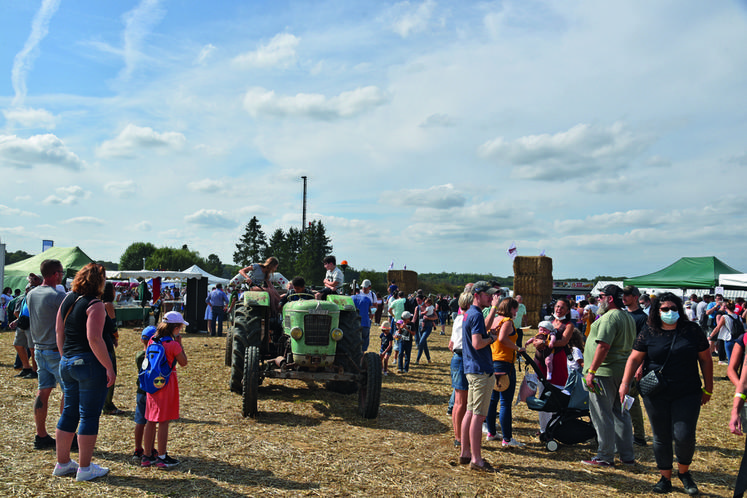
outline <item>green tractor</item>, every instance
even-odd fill
[[[227,337],[226,350],[226,364],[231,366],[230,390],[243,396],[243,417],[257,417],[258,388],[265,378],[296,379],[324,382],[328,390],[345,394],[358,393],[358,409],[362,417],[372,419],[378,416],[382,378],[380,358],[376,353],[362,353],[360,317],[351,297],[339,295],[328,295],[326,301],[307,299],[288,302],[284,305],[280,316],[271,316],[269,293],[262,291],[246,291],[236,308],[235,325]],[[310,298],[314,296],[295,295]]]

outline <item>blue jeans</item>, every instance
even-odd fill
[[[64,396],[64,407],[57,425],[58,430],[74,433],[77,428],[80,435],[97,435],[101,411],[108,392],[106,370],[96,358],[93,353],[84,353],[70,357],[63,357],[60,361],[60,372]]]
[[[505,391],[501,392],[493,390],[487,416],[487,422],[488,432],[493,435],[497,433],[496,421],[497,409],[500,401],[500,410],[499,419],[504,441],[510,441],[512,437],[512,403],[516,386],[516,372],[513,362],[494,361],[493,363],[495,372],[507,374],[509,378],[509,386]]]
[[[724,345],[727,359],[727,363],[730,362],[731,357],[733,348],[737,341],[738,340],[734,339],[729,341],[724,341]]]
[[[405,372],[409,371],[409,366],[412,348],[412,340],[407,341],[403,340],[401,342],[401,349],[400,354],[398,360],[398,370],[401,370]]]
[[[213,335],[217,334],[218,336],[222,335],[224,317],[224,313],[223,306],[211,306],[212,315],[211,320]],[[216,330],[216,320],[218,327]]]
[[[370,342],[370,326],[366,327],[361,327],[362,346],[362,350],[364,353],[368,350]]]
[[[424,324],[423,329],[420,333],[417,346],[418,350],[416,362],[419,362],[421,357],[424,352],[426,357],[426,358],[430,363],[430,355],[428,347],[427,340],[431,332],[432,328],[432,322],[429,321]]]

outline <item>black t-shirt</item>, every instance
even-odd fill
[[[675,331],[655,330],[645,326],[634,342],[633,349],[647,353],[644,364],[645,372],[658,369],[666,362],[663,371],[663,376],[667,383],[667,389],[657,397],[672,399],[700,392],[701,386],[698,357],[701,352],[709,349],[709,344],[705,335],[697,324],[689,321],[677,326],[677,337],[672,347],[671,355],[667,358]]]
[[[642,309],[639,308],[635,311],[628,311],[628,312],[634,320],[636,325],[636,335],[640,334],[644,326],[647,324],[648,316]]]
[[[453,298],[449,303],[449,310],[453,313],[458,313],[459,309],[458,298]]]
[[[84,353],[92,353],[87,336],[87,310],[89,306],[99,299],[94,296],[81,296],[71,291],[62,302],[60,309],[63,317],[67,316],[64,322],[65,328],[65,339],[62,354],[65,358]],[[113,333],[116,329],[113,320],[105,320],[102,335],[108,351],[113,351]],[[67,312],[72,308],[69,314]]]

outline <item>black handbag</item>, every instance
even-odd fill
[[[663,376],[663,369],[667,362],[671,354],[672,348],[676,339],[677,333],[676,329],[671,343],[669,352],[665,361],[660,368],[653,370],[649,370],[638,382],[638,391],[642,396],[651,397],[661,392],[667,387],[667,383]]]

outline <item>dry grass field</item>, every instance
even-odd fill
[[[551,454],[534,436],[538,418],[523,403],[514,410],[515,437],[528,444],[522,449],[502,449],[499,442],[484,443],[484,457],[501,470],[495,475],[482,475],[457,464],[446,406],[450,391],[448,336],[431,335],[432,364],[412,365],[409,374],[384,377],[379,418],[368,421],[357,416],[356,397],[329,393],[321,386],[298,381],[267,381],[260,387],[259,418],[255,420],[241,418],[240,397],[228,391],[228,368],[224,366],[224,339],[190,334],[183,339],[190,365],[179,369],[182,419],[171,426],[169,452],[182,463],[169,471],[141,467],[132,463],[135,386],[134,355],[140,346],[138,331],[122,329],[115,403],[128,413],[124,416],[103,416],[94,461],[110,468],[109,476],[87,483],[51,476],[55,460],[54,451],[34,451],[32,408],[36,382],[13,378],[13,333],[0,333],[0,421],[2,428],[0,494],[4,496],[52,496],[56,497],[141,496],[209,497],[274,496],[646,496],[657,479],[651,446],[637,449],[638,466],[628,468],[619,465],[616,470],[587,468],[578,462],[595,454],[593,444],[566,446]],[[701,410],[698,445],[692,470],[703,496],[730,496],[744,446],[744,440],[728,433],[728,418],[734,388],[724,378],[725,366],[716,366],[716,385],[713,401]],[[51,411],[47,426],[53,432],[58,413]],[[674,478],[675,494],[684,495],[679,481]],[[51,404],[59,404],[59,390],[54,391]]]

